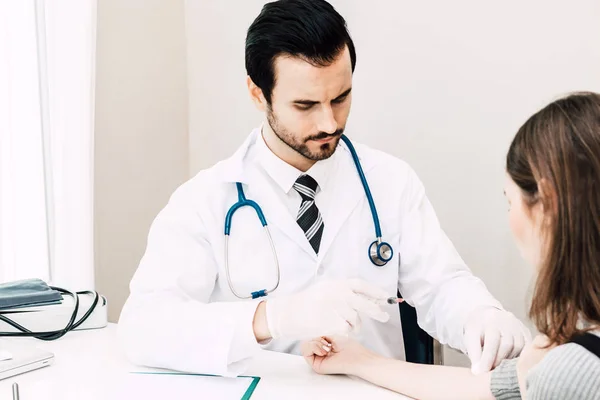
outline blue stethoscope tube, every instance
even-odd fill
[[[259,205],[254,201],[246,199],[241,183],[237,181],[236,186],[238,194],[238,202],[233,205],[227,212],[225,220],[225,228],[224,232],[225,236],[224,247],[225,255],[224,259],[227,278],[230,289],[235,296],[242,299],[246,299],[250,298],[254,299],[265,296],[278,288],[280,281],[280,271],[279,264],[275,247],[267,225],[266,219]],[[251,292],[250,296],[244,296],[235,291],[231,278],[228,260],[228,242],[230,234],[232,217],[236,210],[245,206],[253,207],[263,227],[270,244],[276,269],[277,277],[275,286],[271,290],[263,289],[255,292]]]
[[[276,290],[280,282],[280,269],[275,247],[271,237],[266,219],[259,205],[255,202],[246,198],[242,186],[241,182],[236,182],[236,186],[238,194],[238,200],[235,204],[231,206],[226,215],[225,220],[224,233],[225,237],[224,244],[224,260],[226,273],[229,286],[233,294],[240,299],[254,299],[265,296]],[[235,212],[240,208],[246,206],[253,207],[263,227],[270,244],[277,274],[276,284],[270,289],[264,289],[253,292],[248,296],[244,296],[237,292],[234,288],[231,280],[228,261],[228,240],[230,235],[232,219]],[[381,228],[375,204],[359,159],[354,147],[348,138],[343,134],[341,138],[347,146],[351,154],[368,201],[375,229],[376,240],[370,244],[368,251],[369,258],[374,265],[381,267],[387,264],[393,257],[393,249],[389,243],[382,241]]]
[[[381,229],[378,215],[370,189],[357,154],[350,140],[344,135],[340,137],[348,147],[351,154],[369,204],[374,224],[375,230],[376,240],[369,245],[369,258],[374,265],[381,267],[387,264],[393,257],[393,249],[390,244],[382,241]]]

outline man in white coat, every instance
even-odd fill
[[[129,359],[138,364],[195,372],[229,375],[242,373],[249,359],[262,348],[299,354],[299,340],[327,334],[352,334],[370,349],[397,359],[405,355],[397,305],[383,305],[378,301],[400,291],[406,301],[417,309],[419,325],[436,339],[469,354],[474,371],[488,371],[503,359],[517,356],[530,336],[525,326],[494,299],[480,280],[474,277],[440,227],[434,211],[416,174],[406,163],[390,155],[359,144],[354,144],[381,223],[381,236],[394,250],[381,256],[390,259],[383,267],[372,263],[368,249],[375,239],[373,214],[348,144],[340,140],[349,114],[352,96],[352,77],[356,61],[354,46],[342,17],[324,0],[282,0],[267,4],[249,28],[246,40],[247,85],[252,101],[265,115],[265,123],[254,129],[234,155],[201,172],[177,189],[151,226],[146,251],[130,286],[131,292],[120,317],[119,332]],[[224,234],[226,214],[242,196],[260,205],[272,238],[273,248],[254,209],[243,206],[233,215],[227,252]]]

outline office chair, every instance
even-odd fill
[[[441,345],[436,346],[434,339],[421,328],[417,322],[417,318],[416,309],[405,302],[399,303],[399,309],[402,327],[406,359],[407,362],[426,364],[440,364],[443,362],[442,357],[442,350]],[[398,297],[402,297],[400,293],[398,291]],[[434,359],[436,355],[438,359]]]

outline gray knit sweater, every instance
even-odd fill
[[[556,400],[561,399],[600,400],[600,358],[586,349],[575,343],[567,343],[551,350],[529,373],[526,380],[527,390],[527,400]],[[503,361],[492,373],[491,380],[491,390],[496,399],[501,400],[521,399],[516,370],[516,359]]]

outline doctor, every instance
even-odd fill
[[[119,331],[128,357],[137,364],[188,371],[228,375],[242,373],[248,361],[261,347],[300,354],[299,340],[326,334],[351,333],[368,348],[390,357],[403,358],[404,351],[397,305],[382,305],[379,301],[400,291],[406,301],[417,308],[420,326],[441,342],[468,353],[475,371],[488,371],[503,359],[517,356],[530,336],[526,328],[494,299],[480,280],[473,276],[441,228],[420,181],[410,166],[397,158],[346,139],[343,135],[350,110],[356,53],[343,18],[324,0],[282,0],[267,4],[248,30],[246,41],[247,84],[251,100],[266,117],[262,126],[252,131],[238,150],[229,158],[201,172],[177,190],[151,226],[146,251],[130,285],[131,293],[120,316]]]

